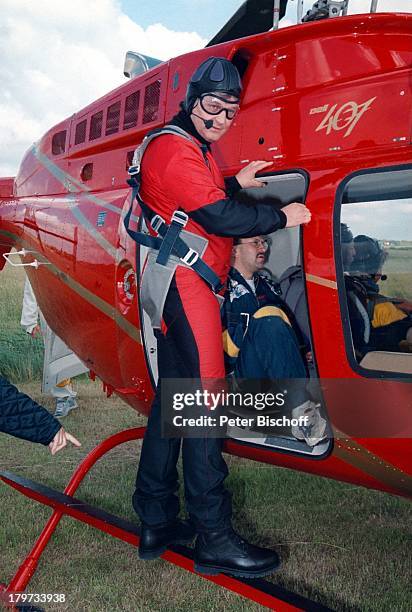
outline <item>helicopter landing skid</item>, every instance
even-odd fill
[[[122,443],[143,438],[146,428],[134,428],[117,433],[102,442],[86,456],[77,468],[63,493],[31,480],[6,471],[0,472],[1,480],[26,496],[54,509],[53,513],[32,549],[25,559],[8,585],[0,585],[0,600],[7,603],[7,593],[20,593],[24,591],[36,570],[40,558],[62,517],[67,515],[128,543],[138,547],[140,530],[137,525],[77,499],[73,495],[91,468],[103,455]],[[262,605],[280,612],[290,612],[298,610],[325,612],[330,609],[284,589],[266,580],[257,578],[253,579],[236,578],[222,574],[213,577],[194,572],[193,549],[179,545],[173,545],[162,555],[163,559],[171,563]],[[19,609],[19,606],[10,604],[10,608]]]

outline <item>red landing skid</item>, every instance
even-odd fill
[[[63,515],[67,515],[94,527],[134,546],[139,545],[139,529],[135,524],[82,502],[73,496],[83,479],[96,462],[106,453],[122,443],[143,438],[145,428],[136,428],[120,432],[106,439],[88,454],[75,471],[63,493],[8,472],[1,472],[0,477],[4,482],[28,497],[53,508],[53,513],[31,551],[21,565],[8,586],[0,585],[0,599],[4,601],[7,593],[24,592],[37,567],[40,557]],[[244,597],[278,612],[290,612],[298,610],[325,612],[329,609],[262,579],[251,579],[235,578],[222,574],[215,576],[207,576],[196,574],[200,577],[215,583]],[[193,551],[187,547],[176,545],[171,547],[162,555],[163,559],[195,574],[193,560]],[[13,609],[27,609],[27,605],[17,605]]]

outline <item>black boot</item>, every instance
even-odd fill
[[[204,574],[213,575],[224,573],[240,577],[259,577],[267,575],[276,570],[280,564],[280,559],[275,551],[255,546],[245,541],[230,527],[226,529],[213,532],[201,532],[196,541],[194,558],[196,571]]]
[[[154,559],[161,556],[166,550],[169,545],[180,543],[190,543],[195,536],[195,530],[191,523],[177,520],[164,526],[158,527],[152,527],[142,524],[141,530],[139,550],[139,558],[146,560]]]

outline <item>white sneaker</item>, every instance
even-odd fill
[[[320,415],[319,405],[309,400],[292,410],[292,418],[297,419],[305,417],[305,424],[292,426],[292,435],[299,440],[304,440],[310,446],[314,446],[326,438],[326,420]]]
[[[73,397],[66,397],[62,398],[57,398],[56,403],[56,407],[54,415],[55,418],[62,418],[66,416],[73,409],[77,408],[77,403]]]

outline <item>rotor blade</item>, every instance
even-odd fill
[[[205,47],[207,47],[243,37],[268,31],[273,27],[273,20],[274,0],[246,0],[229,20]],[[280,0],[280,8],[279,19],[285,15],[288,0]]]

